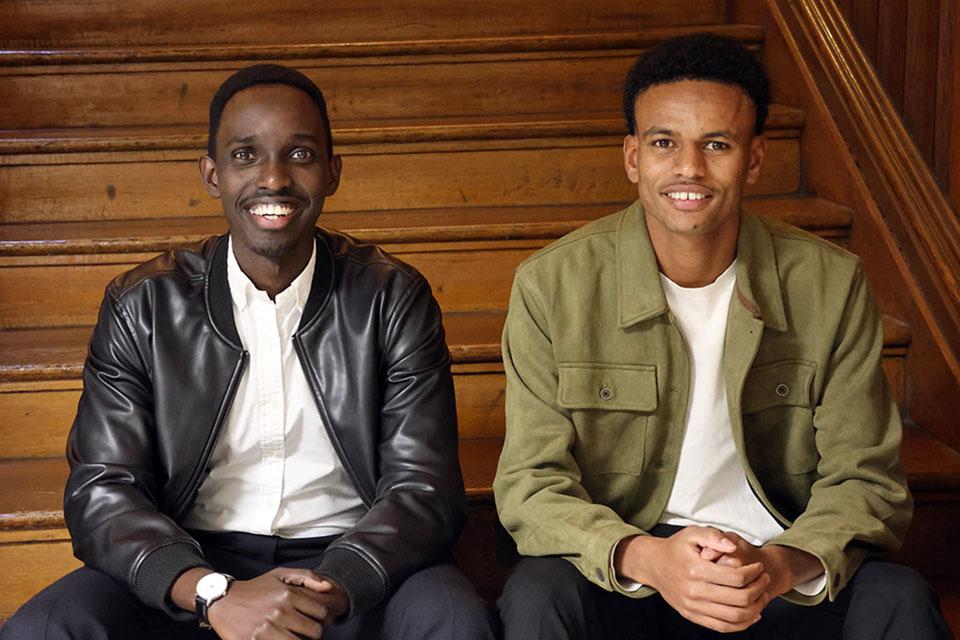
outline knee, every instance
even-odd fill
[[[19,609],[0,629],[0,640],[34,640],[46,638],[97,638],[108,637],[111,624],[123,631],[123,622],[127,619],[122,615],[125,603],[132,600],[132,596],[106,575],[88,568],[81,568],[63,577],[36,595]]]
[[[412,623],[420,630],[432,630],[428,637],[445,637],[461,639],[487,639],[495,637],[495,621],[490,609],[471,584],[453,564],[442,564],[422,570],[407,578],[390,600],[388,609],[401,614],[401,629]],[[407,637],[402,632],[397,637]],[[388,619],[396,618],[388,613]]]
[[[552,609],[560,607],[562,603],[573,599],[580,600],[588,596],[589,586],[586,580],[572,564],[565,560],[558,558],[525,557],[516,566],[503,589],[503,593],[498,603],[501,610],[509,609],[513,603],[527,611],[544,608]]]
[[[871,599],[871,606],[877,607],[881,611],[909,610],[914,611],[923,611],[931,608],[939,610],[938,599],[930,584],[915,570],[909,567],[891,563],[876,561],[863,563],[855,577],[855,591],[859,597],[865,597]]]

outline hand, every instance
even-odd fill
[[[286,584],[303,587],[311,590],[318,601],[327,608],[328,614],[320,622],[325,626],[332,624],[349,609],[349,600],[345,590],[336,582],[326,577],[318,577],[310,571],[309,575],[297,573],[282,577],[282,579]]]
[[[800,550],[773,544],[760,547],[754,546],[734,532],[727,532],[722,534],[736,546],[736,551],[721,554],[711,549],[706,549],[701,553],[701,557],[729,567],[738,567],[757,562],[762,563],[766,573],[770,574],[771,579],[767,589],[768,601],[789,591],[796,585],[812,579],[823,573],[823,566],[815,556]]]
[[[770,578],[760,562],[744,563],[739,561],[737,566],[716,563],[701,556],[705,549],[708,555],[719,557],[737,552],[737,545],[716,529],[704,527],[687,527],[667,538],[640,536],[630,538],[618,545],[614,560],[614,567],[618,574],[657,589],[664,600],[683,616],[694,623],[719,632],[741,631],[755,623],[768,601],[766,591]]]
[[[225,596],[214,602],[206,612],[210,624],[222,640],[239,640],[249,638],[320,638],[327,620],[333,621],[342,611],[335,613],[330,604],[337,604],[330,594],[332,583],[319,577],[308,569],[296,569],[278,568],[250,580],[234,580]],[[188,611],[194,611],[193,595],[198,580],[205,574],[210,573],[209,569],[196,568],[185,572],[174,582],[170,595],[175,604]],[[313,589],[324,591],[324,598],[319,598]]]

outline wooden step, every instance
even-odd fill
[[[326,0],[322,5],[306,0],[289,0],[279,3],[260,0],[239,4],[218,0],[201,5],[189,4],[179,0],[133,0],[120,4],[104,0],[94,0],[78,3],[51,3],[47,0],[4,0],[4,19],[0,25],[0,47],[10,49],[72,47],[102,47],[136,45],[194,47],[195,43],[248,45],[297,42],[362,42],[366,41],[497,36],[523,34],[587,33],[617,29],[636,31],[645,28],[684,25],[710,25],[727,21],[727,3],[723,0],[678,0],[670,3],[657,0],[606,0],[592,3],[588,10],[571,7],[559,11],[555,1],[531,0],[519,4],[511,0],[464,0],[454,3],[440,3],[429,0],[396,0],[386,3],[358,2],[351,0]]]
[[[0,451],[4,457],[30,458],[60,455],[64,449],[66,436],[72,423],[82,387],[80,378],[91,327],[0,331],[0,414],[6,417],[0,427]],[[500,357],[500,338],[504,317],[502,313],[446,314],[444,321],[453,362],[453,374],[457,397],[460,434],[465,438],[502,437],[504,420],[504,375]],[[910,337],[907,329],[894,319],[884,318],[884,367],[898,400],[903,400],[902,368]]]
[[[581,33],[431,40],[361,42],[357,41],[266,45],[171,47],[144,46],[112,49],[0,50],[0,129],[191,124],[206,123],[209,101],[220,84],[235,70],[262,60],[278,61],[303,71],[323,89],[332,121],[364,119],[441,117],[514,113],[563,113],[619,109],[624,76],[639,52],[664,38],[703,30],[704,26],[643,29],[636,32]],[[708,30],[735,38],[756,52],[762,43],[762,28],[752,25],[715,25]]]
[[[335,148],[344,158],[343,179],[338,193],[327,202],[327,211],[358,211],[383,209],[386,204],[395,209],[606,203],[629,201],[636,193],[622,167],[623,122],[618,112],[569,114],[565,116],[534,115],[487,118],[452,118],[445,121],[364,121],[334,130]],[[38,223],[114,219],[134,214],[141,218],[168,218],[175,215],[218,215],[221,206],[204,192],[198,176],[197,160],[205,144],[205,130],[194,127],[163,127],[20,131],[0,132],[0,223]],[[800,186],[799,138],[803,119],[802,112],[779,106],[771,110],[767,161],[760,181],[748,190],[748,195],[793,194]]]
[[[504,309],[516,265],[530,253],[592,218],[612,212],[624,203],[603,206],[522,207],[402,212],[366,212],[358,215],[324,214],[323,222],[370,240],[380,240],[385,248],[421,270],[430,281],[444,310],[452,312]],[[0,299],[0,329],[46,326],[74,326],[94,323],[104,286],[112,277],[151,257],[156,250],[223,229],[217,217],[188,222],[158,221],[152,231],[163,235],[140,236],[149,223],[141,221],[132,224],[107,222],[57,225],[0,225],[0,289],[8,293]],[[849,220],[849,210],[816,198],[776,198],[750,200],[746,206],[762,214],[797,223],[833,239],[843,240]],[[62,283],[69,282],[69,291],[62,292]],[[436,242],[427,241],[436,229]],[[487,229],[483,220],[489,220],[493,226]],[[96,249],[110,253],[90,253]]]

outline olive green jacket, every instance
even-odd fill
[[[624,537],[644,533],[657,523],[667,503],[676,473],[688,405],[690,365],[684,339],[669,311],[639,202],[623,211],[588,224],[535,254],[518,267],[502,341],[507,382],[505,439],[494,485],[499,516],[523,555],[566,557],[591,581],[608,590],[621,590],[610,569],[611,550]],[[881,367],[882,327],[858,257],[791,226],[743,213],[737,247],[736,288],[729,312],[724,350],[724,370],[733,437],[750,486],[765,507],[787,530],[770,542],[803,550],[821,559],[827,573],[827,590],[811,598],[791,591],[788,598],[803,605],[837,597],[868,551],[898,548],[909,524],[913,507],[899,459],[901,424]],[[653,592],[645,588],[627,595],[639,597]]]

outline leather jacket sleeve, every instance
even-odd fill
[[[350,599],[350,616],[361,614],[382,601],[404,578],[448,554],[465,521],[465,497],[459,464],[455,398],[440,311],[426,281],[418,274],[386,315],[382,338],[380,426],[376,444],[378,479],[372,506],[357,524],[329,547],[316,571],[343,584]]]
[[[67,451],[70,473],[65,492],[64,507],[66,523],[71,533],[75,555],[88,566],[103,571],[117,580],[148,605],[166,610],[172,616],[189,619],[192,615],[176,608],[166,598],[167,592],[178,575],[190,567],[207,566],[197,542],[160,510],[163,479],[158,477],[158,463],[155,457],[153,395],[142,353],[121,309],[108,291],[102,304],[83,372],[84,389],[68,440]]]

